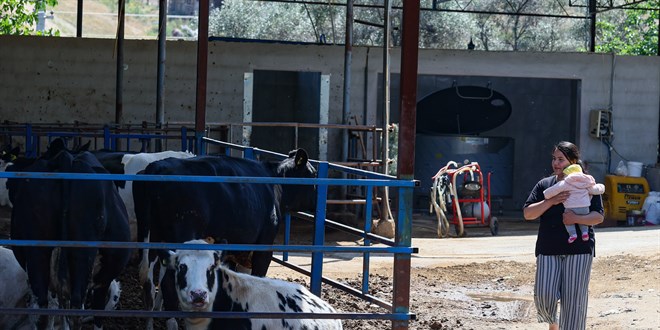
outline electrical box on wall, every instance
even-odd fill
[[[612,123],[612,112],[609,110],[591,110],[590,114],[589,127],[589,133],[592,137],[597,138],[608,138],[613,135],[611,121]]]

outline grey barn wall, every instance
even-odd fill
[[[614,117],[614,148],[625,158],[649,164],[656,163],[660,109],[660,57],[631,57],[606,54],[489,52],[453,50],[419,50],[419,73],[425,75],[529,78],[570,79],[579,81],[578,101],[580,114],[575,120],[574,134],[593,175],[601,182],[608,171],[605,167],[607,150],[601,142],[588,135],[589,110],[612,107]],[[114,121],[116,60],[114,53],[115,41],[108,39],[90,39],[0,36],[0,119],[21,122],[43,123],[80,121],[90,123],[109,123]],[[330,75],[330,108],[329,123],[341,123],[344,51],[342,46],[220,42],[211,42],[209,46],[207,101],[207,122],[242,122],[244,73],[259,70],[310,71]],[[552,115],[544,114],[540,117],[529,115],[522,132],[511,132],[507,126],[484,134],[518,136],[515,147],[514,174],[514,198],[510,205],[516,209],[538,178],[548,173],[550,148],[555,142],[542,133],[566,124],[564,120],[552,122]],[[127,40],[124,47],[125,62],[123,100],[125,123],[155,122],[156,114],[156,75],[157,41]],[[195,121],[196,43],[188,41],[168,41],[165,84],[165,121]],[[353,47],[350,111],[361,119],[366,113],[366,123],[378,125],[376,118],[379,91],[378,74],[382,73],[382,52],[380,48]],[[331,132],[328,148],[330,160],[339,160],[341,140],[337,132]],[[391,73],[399,73],[399,49],[393,49],[391,63]],[[612,152],[612,170],[621,158]],[[240,137],[236,133],[231,139],[238,143]]]

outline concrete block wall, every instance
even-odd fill
[[[532,78],[573,79],[579,81],[579,114],[574,122],[574,134],[592,173],[600,182],[609,170],[605,165],[607,150],[601,142],[588,135],[589,110],[611,108],[613,112],[615,150],[624,158],[654,165],[657,159],[658,131],[660,116],[660,57],[615,56],[608,54],[493,52],[453,50],[421,50],[419,54],[419,74],[430,75],[482,76]],[[115,117],[116,64],[115,41],[107,39],[0,36],[0,119],[18,122],[45,123],[61,122],[112,123]],[[319,72],[330,76],[329,123],[342,123],[344,50],[342,46],[228,42],[214,41],[209,44],[206,122],[243,122],[243,75],[254,70],[282,70]],[[155,40],[126,40],[124,46],[123,123],[156,122],[156,97],[157,45]],[[193,122],[195,118],[196,62],[196,41],[167,41],[165,89],[165,121],[170,122]],[[550,163],[550,147],[559,140],[538,139],[533,133],[568,124],[563,121],[553,122],[544,119],[538,122],[530,121],[517,134],[526,137],[516,142],[514,189],[517,193],[510,205],[514,208],[521,207],[521,200]],[[369,125],[377,125],[378,75],[382,73],[382,48],[353,47],[350,112]],[[330,133],[329,160],[338,160],[341,154],[340,134]],[[391,51],[391,73],[398,73],[400,63],[399,48]],[[621,159],[612,151],[612,168]],[[233,134],[232,141],[240,143],[240,134]]]

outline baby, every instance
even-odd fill
[[[591,203],[591,195],[600,195],[604,193],[605,189],[604,184],[596,183],[594,178],[590,175],[583,173],[581,165],[573,164],[566,167],[563,171],[565,178],[544,191],[544,195],[546,199],[550,198],[564,191],[571,192],[567,200],[563,202],[564,208],[580,215],[584,215],[590,212],[589,207]],[[569,234],[568,243],[572,243],[577,239],[577,235],[575,225],[565,225],[566,229]],[[588,225],[578,225],[581,231],[581,237],[584,242],[589,240]]]

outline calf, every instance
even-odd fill
[[[133,187],[138,225],[138,240],[156,242],[170,242],[179,243],[198,238],[210,237],[236,244],[273,244],[281,217],[280,211],[304,210],[309,211],[315,207],[315,189],[313,185],[283,185],[236,183],[162,182],[135,181]],[[309,162],[307,153],[299,148],[283,161],[271,164],[226,156],[211,156],[182,159],[169,158],[149,164],[142,173],[152,175],[240,176],[245,177],[293,177],[312,178],[316,176],[316,172]],[[147,308],[156,303],[149,300],[154,289],[153,271],[156,255],[152,253],[150,257],[145,253],[140,268]],[[249,261],[252,275],[265,276],[272,257],[272,251],[254,251]],[[176,301],[164,293],[163,302],[166,310],[177,310]],[[163,289],[172,286],[173,278],[164,271],[165,281],[158,281]]]
[[[257,277],[233,271],[221,263],[221,255],[220,251],[202,250],[181,250],[176,252],[171,252],[165,263],[175,274],[175,288],[181,310],[199,312],[221,311],[244,312],[285,312],[308,313],[337,313],[332,306],[299,284],[276,279]],[[189,318],[185,320],[187,330],[217,329],[248,330],[277,329],[300,330],[306,329],[329,330],[338,330],[343,328],[339,319],[229,319]],[[184,243],[189,244],[208,244],[203,240],[193,240]]]

